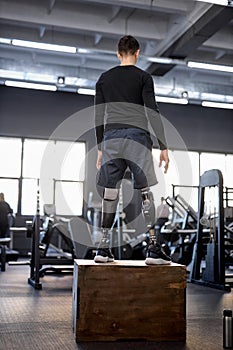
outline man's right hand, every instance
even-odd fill
[[[169,164],[169,160],[168,151],[167,149],[163,150],[162,150],[160,154],[160,160],[159,167],[161,167],[163,162],[165,162],[164,168],[164,172],[166,175],[168,168]]]

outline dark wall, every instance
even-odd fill
[[[66,120],[76,113],[82,129],[90,129],[93,123],[92,108],[83,114],[79,111],[93,106],[93,97],[64,92],[49,92],[30,90],[0,86],[0,136],[38,137],[47,138]],[[233,110],[206,108],[196,105],[186,105],[164,104],[159,103],[160,111],[177,131],[183,140],[188,150],[207,151],[233,153],[232,141],[233,123]],[[95,141],[92,133],[83,137],[91,143],[92,148]],[[176,146],[175,142],[170,142],[172,147]],[[77,130],[72,130],[74,134]]]
[[[75,113],[93,104],[93,97],[64,92],[52,92],[15,88],[0,86],[0,135],[27,137],[37,137],[48,138],[60,124]]]
[[[227,153],[233,153],[233,144],[232,140],[233,128],[233,111],[225,109],[203,107],[199,105],[185,105],[163,104],[159,105],[161,112],[177,130],[184,141],[188,150]]]

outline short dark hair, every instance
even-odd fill
[[[140,47],[139,43],[133,36],[129,35],[126,35],[121,38],[120,39],[118,43],[118,51],[121,56],[125,54],[127,55],[128,54],[134,55],[136,52]]]

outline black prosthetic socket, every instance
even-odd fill
[[[117,206],[118,202],[118,198],[114,200],[103,199],[102,212],[102,228],[107,229],[111,229],[112,225],[113,225],[116,213]]]

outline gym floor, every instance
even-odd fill
[[[43,285],[42,290],[36,290],[27,283],[27,279],[29,275],[29,266],[6,266],[6,271],[0,273],[0,350],[30,350],[34,349],[41,350],[129,350],[154,350],[158,349],[165,350],[174,350],[178,349],[189,350],[214,350],[223,349],[222,344],[222,311],[226,308],[233,309],[233,290],[229,293],[207,287],[189,283],[187,285],[187,339],[186,343],[173,342],[111,342],[76,343],[74,337],[72,327],[72,275],[45,275],[41,280]]]

